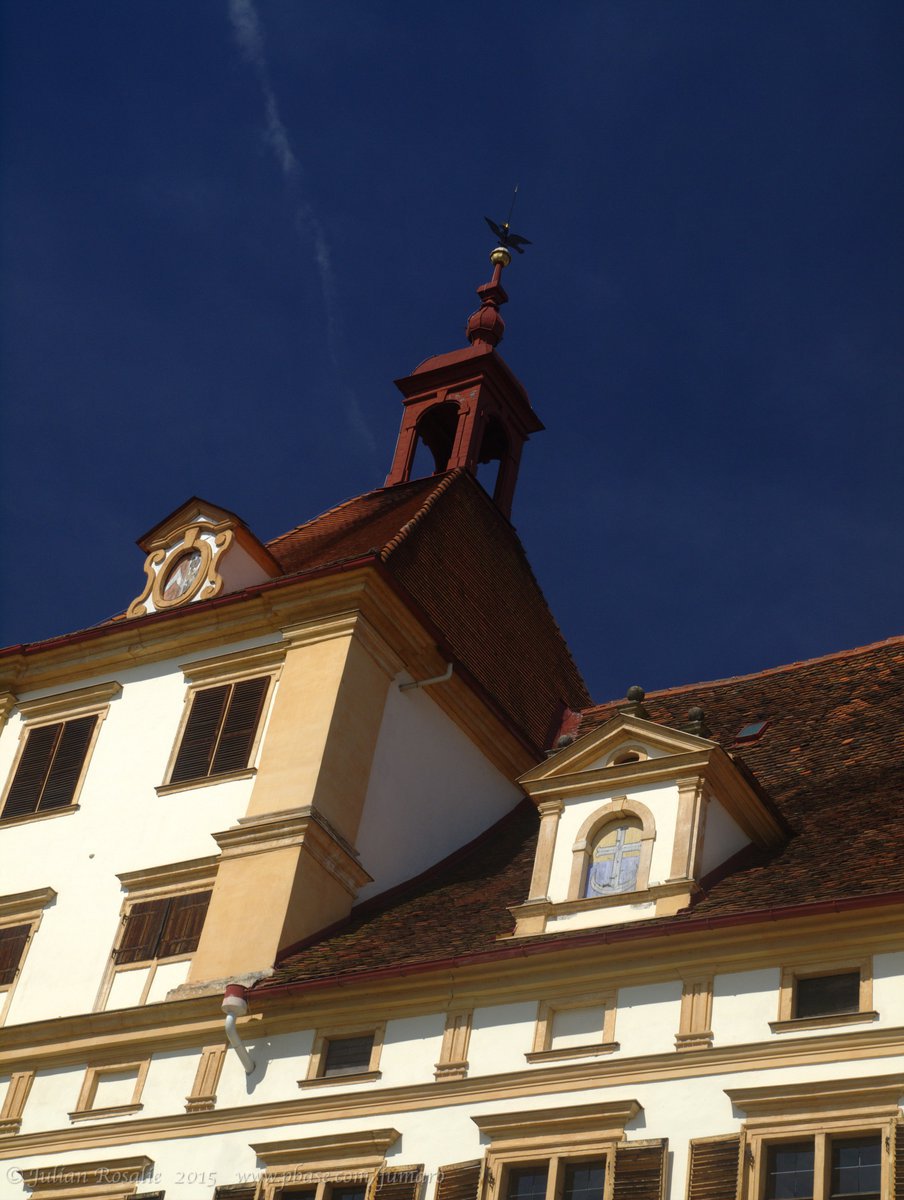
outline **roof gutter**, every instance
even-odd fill
[[[904,902],[904,890],[872,896],[817,902],[795,906],[779,906],[750,913],[731,914],[625,930],[609,928],[575,937],[526,941],[519,945],[432,960],[422,963],[328,976],[321,979],[274,984],[261,983],[254,987],[255,997],[320,991],[334,987],[346,987],[383,979],[399,978],[462,967],[544,955],[568,949],[654,939],[748,925],[762,925],[797,918],[880,907]]]

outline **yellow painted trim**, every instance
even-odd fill
[[[0,898],[0,928],[28,924],[30,928],[23,948],[16,973],[11,983],[0,986],[0,1026],[2,1026],[11,1007],[13,998],[22,975],[27,957],[41,923],[44,911],[56,898],[57,894],[53,888],[46,887]]]
[[[0,1137],[18,1133],[20,1129],[25,1106],[33,1084],[35,1075],[35,1071],[22,1071],[13,1073],[10,1077],[0,1114]]]
[[[679,1019],[679,1028],[675,1040],[677,1050],[704,1049],[712,1046],[713,1034],[711,1027],[713,992],[713,975],[691,977],[684,980]]]
[[[108,1146],[334,1120],[350,1120],[412,1110],[431,1110],[448,1106],[498,1101],[508,1104],[528,1096],[550,1096],[602,1087],[626,1087],[647,1083],[824,1063],[829,1069],[840,1060],[858,1061],[904,1054],[904,1027],[775,1042],[756,1043],[681,1053],[669,1052],[631,1058],[588,1060],[533,1067],[501,1074],[398,1086],[361,1089],[338,1095],[333,1092],[199,1113],[186,1113],[38,1132],[0,1141],[0,1159],[35,1154],[52,1154]],[[260,1036],[245,1029],[242,1038]]]
[[[461,1010],[447,1013],[439,1060],[435,1065],[435,1078],[439,1080],[466,1078],[469,1069],[468,1054],[473,1017],[473,1010]]]
[[[59,1167],[45,1167],[23,1170],[18,1174],[37,1200],[94,1200],[98,1198],[113,1200],[133,1196],[139,1183],[154,1166],[153,1160],[144,1155],[122,1159],[70,1164]]]
[[[300,1083],[316,1081],[319,1083],[345,1079],[358,1078],[365,1075],[379,1078],[379,1066],[385,1035],[385,1021],[375,1025],[372,1023],[361,1026],[332,1026],[317,1030],[315,1037],[305,1080]],[[357,1076],[325,1076],[325,1062],[330,1041],[349,1037],[373,1035],[369,1063],[366,1069]]]
[[[555,1018],[559,1013],[583,1009],[599,1009],[601,1016],[598,1042],[594,1046],[605,1045],[611,1049],[618,1049],[614,1040],[616,1016],[616,992],[575,996],[571,995],[540,1001],[531,1054],[542,1054],[546,1057],[574,1057],[569,1051],[553,1051]],[[601,1053],[597,1048],[588,1053]],[[536,1061],[531,1056],[527,1061]]]
[[[85,1074],[74,1110],[68,1114],[71,1120],[92,1115],[105,1115],[127,1111],[136,1111],[141,1108],[140,1100],[150,1064],[150,1057],[139,1061],[124,1063],[108,1063],[88,1067]],[[98,1088],[104,1076],[112,1074],[134,1073],[135,1081],[130,1099],[122,1105],[102,1108],[95,1110],[94,1104]]]
[[[216,1093],[225,1059],[226,1048],[224,1044],[205,1047],[202,1051],[190,1093],[186,1098],[185,1111],[190,1112],[211,1111],[215,1106],[217,1097]]]

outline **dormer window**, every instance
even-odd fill
[[[590,857],[583,893],[584,897],[589,898],[633,891],[636,887],[642,844],[642,825],[638,819],[606,826],[595,839]]]

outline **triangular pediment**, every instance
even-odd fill
[[[681,755],[706,753],[718,745],[713,741],[632,715],[618,714],[604,724],[557,751],[524,775],[519,782],[526,786],[531,783],[548,782],[588,770],[606,769],[614,772],[630,766],[636,768],[643,762]],[[629,752],[635,749],[643,756],[633,762],[608,765],[622,750]]]

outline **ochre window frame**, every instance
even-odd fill
[[[882,1153],[880,1194],[881,1200],[892,1200],[891,1186],[894,1175],[895,1136],[900,1123],[899,1097],[904,1091],[904,1075],[896,1075],[731,1089],[724,1090],[732,1103],[748,1116],[741,1129],[745,1144],[742,1200],[765,1200],[767,1150],[772,1146],[814,1139],[814,1199],[819,1200],[829,1195],[832,1137],[878,1136]]]
[[[773,1033],[786,1033],[872,1022],[878,1019],[879,1014],[873,1009],[873,966],[871,954],[859,958],[828,962],[810,962],[799,960],[793,964],[783,966],[780,981],[778,1018],[768,1023]],[[820,978],[833,975],[860,973],[859,1008],[854,1013],[833,1013],[801,1018],[795,1016],[797,980],[804,978]]]
[[[361,1024],[319,1028],[316,1032],[305,1079],[298,1081],[298,1087],[331,1086],[375,1081],[382,1077],[379,1067],[385,1036],[386,1022],[373,1024]],[[369,1036],[373,1038],[367,1071],[326,1076],[323,1073],[330,1041],[346,1038]]]
[[[24,925],[30,926],[20,957],[16,974],[11,983],[0,985],[0,1026],[2,1026],[10,1010],[15,992],[22,976],[27,957],[41,923],[45,909],[55,900],[57,894],[53,888],[48,887],[0,897],[0,929],[12,928]]]
[[[129,1200],[136,1195],[138,1188],[153,1184],[151,1173],[154,1166],[153,1160],[144,1155],[99,1161],[70,1163],[62,1165],[23,1169],[19,1171],[22,1181],[30,1190],[31,1200]]]
[[[261,744],[270,714],[288,645],[283,642],[254,648],[245,652],[192,662],[181,666],[187,685],[181,716],[164,774],[164,782],[155,788],[156,794],[162,796],[186,790],[254,777]],[[269,680],[263,695],[256,730],[249,749],[247,766],[232,771],[173,782],[172,775],[178,758],[196,694],[211,688],[238,683],[263,677]]]
[[[25,701],[18,701],[16,706],[21,718],[18,746],[0,800],[0,829],[34,821],[50,819],[79,811],[79,801],[89,767],[103,723],[109,711],[111,701],[121,695],[122,685],[116,681],[110,681],[67,692]],[[85,717],[96,717],[73,790],[71,799],[67,805],[26,813],[4,819],[3,814],[30,735],[34,730],[57,724],[63,724]]]
[[[75,1107],[68,1115],[72,1122],[83,1120],[113,1117],[126,1115],[140,1111],[144,1107],[140,1101],[150,1064],[150,1057],[124,1062],[99,1063],[89,1066],[85,1073]],[[99,1084],[105,1075],[134,1073],[136,1077],[130,1101],[119,1105],[95,1107],[95,1099]]]
[[[615,1036],[617,993],[613,991],[579,996],[566,996],[540,1001],[532,1049],[525,1056],[527,1061],[533,1063],[595,1056],[613,1053],[620,1048]],[[553,1048],[555,1018],[558,1013],[581,1009],[603,1009],[603,1017],[599,1041],[576,1046]]]
[[[637,1100],[621,1100],[549,1110],[542,1109],[510,1113],[490,1114],[472,1117],[482,1136],[488,1139],[483,1172],[483,1187],[479,1200],[506,1200],[509,1172],[513,1166],[551,1165],[547,1181],[546,1200],[555,1200],[560,1194],[564,1169],[568,1164],[603,1160],[605,1165],[605,1195],[611,1198],[616,1147],[626,1144],[624,1128],[642,1109]]]
[[[159,958],[147,959],[132,963],[116,964],[115,954],[121,942],[132,907],[139,902],[167,899],[212,890],[214,886],[220,858],[215,855],[174,864],[122,873],[117,876],[126,894],[121,905],[117,929],[95,1002],[94,1011],[104,1011],[116,976],[127,971],[150,969],[138,1005],[146,1004],[159,965],[191,960],[195,951]]]

